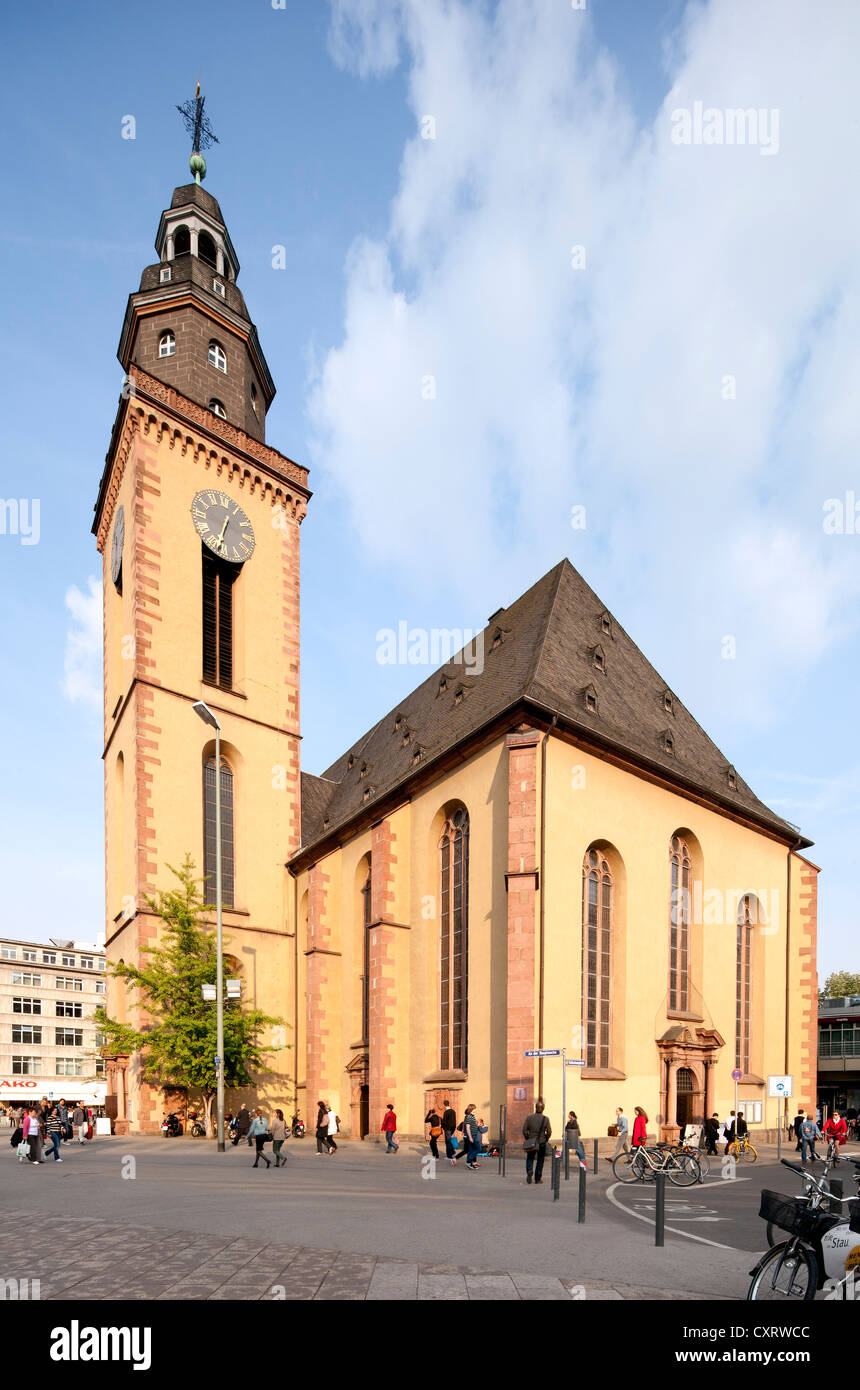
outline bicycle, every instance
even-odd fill
[[[782,1158],[782,1165],[799,1173],[804,1180],[804,1197],[794,1198],[766,1189],[762,1190],[759,1216],[788,1234],[788,1239],[768,1250],[751,1272],[751,1282],[747,1295],[747,1301],[813,1300],[826,1279],[842,1285],[854,1275],[850,1263],[854,1250],[860,1250],[860,1206],[854,1198],[837,1199],[821,1180],[815,1179],[798,1165]],[[839,1202],[850,1207],[850,1217],[822,1210],[822,1202],[826,1197],[830,1205]],[[860,1167],[860,1160],[850,1160]],[[860,1187],[860,1175],[855,1175]]]
[[[757,1151],[745,1135],[731,1141],[726,1152],[730,1156],[734,1157],[743,1161],[752,1163],[757,1161],[758,1155]]]
[[[620,1154],[612,1161],[613,1175],[622,1183],[643,1182],[653,1180],[658,1172],[663,1172],[676,1185],[684,1187],[693,1185],[701,1180],[701,1171],[697,1159],[690,1153],[678,1152],[667,1145],[658,1145],[653,1147],[639,1146],[629,1154]]]
[[[798,1206],[805,1205],[810,1209],[830,1213],[841,1199],[835,1198],[831,1201],[832,1194],[827,1177],[829,1166],[826,1162],[821,1176],[817,1178],[805,1170],[802,1171],[804,1192],[793,1199]],[[781,1242],[782,1237],[778,1234],[779,1228],[773,1220],[767,1219],[766,1232],[768,1245],[772,1247]],[[787,1166],[789,1161],[782,1160]]]

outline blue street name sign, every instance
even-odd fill
[[[561,1049],[539,1049],[535,1050],[528,1050],[523,1054],[527,1057],[536,1057],[559,1056],[561,1055]]]

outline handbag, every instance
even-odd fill
[[[609,1125],[607,1131],[608,1137],[613,1138],[618,1138],[618,1129],[617,1125]]]
[[[265,1144],[273,1142],[273,1135],[271,1131],[267,1131],[263,1136],[263,1143]]]

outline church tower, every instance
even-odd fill
[[[104,761],[106,828],[106,935],[108,960],[138,962],[140,947],[156,939],[157,921],[146,898],[175,884],[170,869],[190,854],[213,895],[216,830],[214,740],[191,706],[204,700],[221,722],[224,937],[230,972],[243,980],[243,999],[293,1026],[294,970],[292,895],[284,863],[300,843],[299,696],[299,528],[308,502],[307,471],[266,443],[266,415],[276,389],[237,281],[240,266],[218,203],[198,182],[205,165],[196,146],[191,165],[196,181],[176,189],[157,226],[155,263],[143,270],[139,290],[129,296],[118,352],[126,377],[97,499],[93,529],[104,564]],[[118,1130],[157,1130],[163,1112],[161,1094],[140,1081],[139,1058],[107,1060],[108,1092],[115,1097]],[[289,1052],[273,1053],[255,1094],[283,1105],[291,1097]],[[108,1013],[127,1020],[124,985],[108,983]]]

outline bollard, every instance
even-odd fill
[[[595,1138],[593,1142],[593,1171],[596,1175],[598,1167],[598,1140]]]
[[[499,1152],[498,1175],[505,1176],[506,1158],[506,1138],[507,1108],[506,1104],[500,1104],[499,1111],[499,1131],[500,1135],[499,1148]]]
[[[655,1174],[656,1197],[655,1230],[655,1246],[664,1247],[665,1198],[665,1187],[666,1179],[664,1173],[660,1172]]]
[[[551,1178],[553,1194],[553,1202],[558,1201],[560,1197],[560,1184],[561,1162],[560,1151],[554,1146],[552,1156],[552,1163]]]
[[[586,1171],[580,1161],[579,1172],[578,1213],[578,1224],[585,1224],[586,1202]]]
[[[843,1182],[839,1179],[828,1179],[828,1184],[830,1192],[833,1197],[841,1200],[844,1195]],[[831,1204],[826,1202],[824,1209],[833,1212],[840,1213],[843,1209],[839,1201],[835,1201]]]
[[[564,1177],[565,1181],[569,1181],[570,1171],[570,1145],[565,1135],[564,1152]]]

